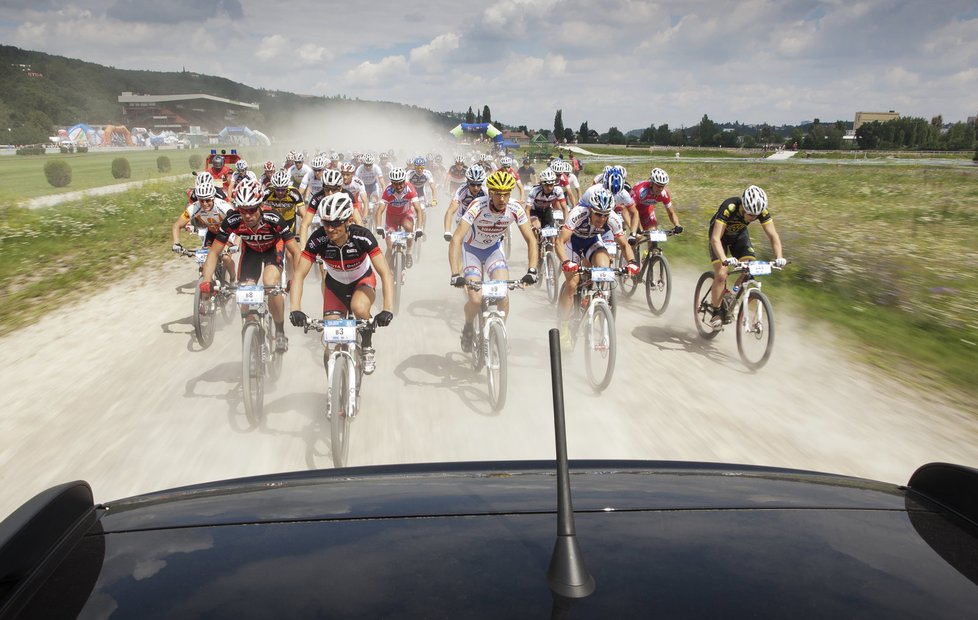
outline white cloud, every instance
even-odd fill
[[[448,56],[450,52],[459,48],[459,35],[452,33],[440,35],[427,44],[413,49],[412,48],[409,55],[412,68],[424,68],[433,65],[438,65],[443,64],[449,59]]]
[[[377,63],[364,62],[346,73],[346,79],[352,82],[367,85],[375,85],[389,78],[397,78],[402,77],[408,72],[408,61],[403,55],[387,56]]]
[[[271,60],[285,53],[289,48],[289,42],[284,36],[277,34],[262,38],[254,55],[261,60]]]

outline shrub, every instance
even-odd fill
[[[54,187],[65,187],[70,184],[72,171],[70,165],[65,161],[59,159],[47,161],[44,167],[44,173],[49,184]]]
[[[75,148],[75,152],[78,153],[88,153],[89,151],[89,147],[80,145]]]
[[[45,151],[44,147],[39,145],[33,145],[21,147],[16,150],[16,155],[44,155]]]
[[[65,146],[61,145],[60,144],[59,149],[62,154],[71,154],[75,152],[75,146]]]
[[[162,155],[157,158],[156,163],[159,172],[164,173],[170,172],[171,168],[171,163],[169,157]]]
[[[189,164],[192,170],[196,171],[202,168],[203,164],[203,159],[201,155],[194,153],[189,158]]]
[[[113,178],[118,179],[131,177],[131,171],[130,164],[127,158],[123,157],[118,157],[112,160],[111,169]]]

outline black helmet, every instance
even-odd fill
[[[211,162],[212,168],[219,168],[223,166],[225,162],[224,156],[218,154],[213,156]]]

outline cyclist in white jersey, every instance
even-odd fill
[[[309,181],[308,188],[308,197],[310,198],[320,192],[323,187],[323,173],[330,161],[326,155],[321,154],[316,156],[311,160],[310,164],[313,174]]]
[[[309,184],[313,175],[313,169],[304,163],[304,154],[300,152],[296,152],[293,157],[293,166],[287,169],[292,178],[292,186],[298,189],[304,201],[308,201],[309,197]]]
[[[366,154],[363,158],[363,162],[359,167],[355,168],[355,175],[363,184],[368,200],[375,200],[384,188],[382,184],[384,181],[384,171],[381,166],[377,165],[372,154]]]
[[[355,166],[351,163],[342,163],[339,168],[343,179],[343,189],[354,197],[355,209],[359,212],[362,217],[366,218],[369,210],[370,200],[370,194],[366,191],[365,184],[359,177],[355,176]]]
[[[465,173],[466,184],[458,188],[454,195],[444,218],[444,226],[445,230],[444,237],[446,241],[450,241],[452,237],[452,232],[473,201],[478,197],[489,195],[485,184],[486,180],[486,173],[479,164],[468,167]]]
[[[487,177],[486,184],[489,195],[475,199],[458,224],[450,242],[449,257],[452,275],[450,282],[453,286],[462,287],[468,281],[477,282],[487,279],[505,280],[509,278],[508,264],[502,250],[502,238],[511,223],[516,222],[528,247],[528,265],[537,265],[538,249],[525,212],[519,203],[510,199],[511,193],[516,184],[516,177],[504,171],[499,171]],[[467,301],[464,307],[465,322],[461,338],[463,351],[469,351],[473,343],[474,332],[473,323],[481,307],[481,291],[467,290]],[[536,269],[531,267],[521,280],[528,285],[537,281]],[[500,301],[500,309],[508,315],[508,298]]]

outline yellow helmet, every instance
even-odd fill
[[[501,170],[499,170],[491,174],[486,180],[486,185],[489,190],[505,192],[510,191],[515,187],[517,180],[511,173]]]

